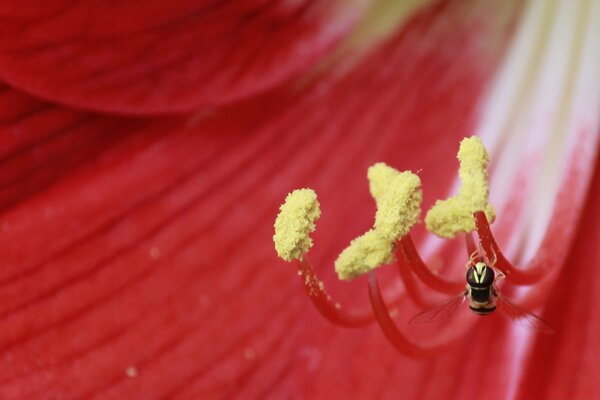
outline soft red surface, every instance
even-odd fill
[[[11,0],[0,3],[0,77],[18,87],[47,99],[82,107],[106,111],[142,113],[184,111],[203,105],[211,105],[234,101],[272,87],[300,73],[320,58],[347,33],[356,19],[361,2],[333,1],[314,1],[244,0],[231,2],[214,0],[127,1],[30,1]]]
[[[600,229],[597,225],[600,220],[600,211],[597,206],[600,199],[600,169],[597,166],[583,215],[581,227],[575,237],[575,242],[568,256],[567,267],[563,269],[559,279],[559,284],[550,294],[546,317],[560,328],[555,337],[540,337],[536,343],[527,364],[526,373],[520,386],[519,398],[566,398],[577,399],[596,398],[600,392],[600,383],[597,378],[600,373],[600,366],[598,350],[600,334],[600,322],[594,311],[599,306],[596,293],[600,290],[600,272],[597,267],[600,256],[598,245],[600,241]]]
[[[327,74],[301,89],[286,86],[226,107],[174,117],[118,117],[86,112],[39,100],[5,86],[0,94],[0,213],[2,268],[0,272],[0,399],[94,398],[126,399],[257,399],[272,398],[411,399],[504,398],[511,382],[513,341],[506,324],[497,317],[479,321],[456,346],[432,358],[414,360],[395,352],[376,326],[349,331],[329,324],[312,307],[292,267],[276,258],[271,239],[277,207],[291,188],[310,186],[318,192],[323,211],[311,258],[329,288],[345,302],[368,303],[365,282],[338,284],[330,265],[340,249],[372,223],[373,207],[365,177],[367,165],[382,160],[400,169],[422,169],[426,207],[444,194],[456,171],[455,152],[459,139],[470,134],[471,114],[499,56],[485,47],[489,13],[483,11],[464,22],[465,1],[438,6],[412,20],[407,27],[362,60],[354,70],[338,81]],[[524,398],[598,395],[596,348],[600,322],[590,312],[597,306],[594,283],[599,223],[583,223],[560,285],[552,290],[553,300],[544,316],[560,334],[538,339],[521,378],[516,378]],[[62,87],[69,74],[49,69],[56,77],[57,100],[105,109],[116,92],[108,90],[100,100],[88,98],[92,80],[78,92],[78,82]],[[168,98],[137,103],[125,98],[116,109],[159,110]],[[599,220],[592,198],[585,213],[587,221]],[[13,64],[0,57],[0,70],[7,73]],[[128,366],[137,367],[137,378],[125,375]],[[415,307],[405,302],[400,311],[415,311]],[[198,103],[187,98],[184,108]],[[390,286],[383,273],[380,283]],[[23,15],[39,12],[33,7]]]

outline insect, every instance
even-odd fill
[[[475,251],[467,264],[466,283],[466,290],[443,303],[420,313],[410,320],[409,324],[423,324],[443,322],[453,317],[461,304],[469,299],[469,307],[476,315],[487,315],[499,309],[502,314],[521,326],[544,333],[554,333],[553,328],[547,323],[537,316],[524,309],[501,295],[495,285],[497,280],[504,278],[504,274],[500,273],[496,274],[494,270],[490,265],[494,265],[494,263],[479,261]]]

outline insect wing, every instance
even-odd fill
[[[440,323],[449,320],[455,315],[458,308],[465,300],[468,293],[464,292],[448,300],[443,303],[426,310],[418,314],[409,321],[409,324],[429,324]]]
[[[496,298],[497,307],[503,315],[510,319],[517,324],[528,329],[550,334],[555,333],[554,329],[547,323],[537,316],[509,300],[505,297],[497,293]]]

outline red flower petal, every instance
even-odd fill
[[[580,228],[567,259],[566,265],[555,285],[548,294],[549,300],[546,316],[560,327],[556,335],[552,337],[541,337],[536,342],[524,371],[524,375],[517,398],[595,398],[600,392],[600,383],[597,378],[600,367],[595,353],[600,335],[600,320],[594,317],[594,310],[600,306],[597,293],[600,288],[600,271],[598,267],[598,244],[600,240],[600,229],[597,222],[600,221],[600,211],[597,206],[600,196],[600,168],[597,164],[589,195],[583,214]]]
[[[494,60],[480,37],[486,33],[488,9],[463,23],[464,2],[439,5],[418,18],[339,81],[328,76],[292,95],[286,88],[202,116],[172,118],[125,118],[86,113],[37,101],[9,89],[0,94],[0,128],[7,139],[1,146],[0,176],[6,190],[0,193],[3,267],[0,273],[0,350],[0,398],[226,398],[284,398],[294,394],[309,398],[466,398],[475,395],[504,399],[511,381],[513,341],[498,318],[485,319],[456,347],[436,359],[415,361],[396,354],[377,328],[348,331],[329,326],[312,308],[291,268],[276,261],[271,239],[273,220],[279,203],[291,188],[308,185],[317,189],[324,211],[317,233],[313,260],[322,267],[323,279],[334,287],[331,261],[348,240],[371,224],[373,207],[368,195],[364,170],[375,161],[386,161],[400,169],[421,169],[427,204],[442,196],[455,173],[454,147],[470,128],[470,117]],[[591,341],[597,324],[557,325],[570,333],[565,343],[583,354],[585,347],[574,342],[582,329]],[[346,291],[337,283],[333,289],[347,303],[368,301],[365,287],[349,285]],[[559,376],[559,366],[536,373],[533,367],[546,355],[536,350],[530,371],[534,379]],[[586,376],[573,394],[595,389]],[[402,314],[415,308],[405,302],[398,307]],[[571,361],[565,349],[556,360]],[[594,360],[585,358],[580,364],[591,368]],[[569,306],[576,310],[582,301],[573,299]]]
[[[42,97],[81,107],[107,111],[143,113],[188,111],[201,105],[230,102],[269,88],[301,72],[320,58],[345,35],[357,17],[361,2],[331,1],[276,2],[265,0],[254,0],[230,2],[177,0],[169,2],[122,2],[109,3],[102,1],[35,3],[24,4],[19,1],[4,1],[0,9],[0,76],[11,84]]]

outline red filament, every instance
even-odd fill
[[[475,219],[478,234],[480,242],[488,258],[496,261],[494,266],[505,274],[508,280],[516,284],[523,285],[528,285],[533,284],[541,280],[547,272],[543,265],[527,270],[523,270],[515,266],[507,260],[498,245],[493,236],[486,216],[483,211],[478,211],[473,214]]]
[[[431,306],[432,304],[426,300],[423,294],[424,292],[417,287],[417,283],[411,269],[402,253],[400,246],[396,248],[397,265],[398,271],[401,278],[404,284],[406,291],[408,295],[416,305],[422,308],[426,308]]]
[[[465,285],[464,282],[454,282],[446,280],[433,273],[425,264],[419,255],[415,247],[410,234],[407,234],[399,240],[401,251],[397,252],[398,256],[402,255],[407,262],[412,268],[416,275],[429,287],[437,291],[448,294],[456,294],[463,290]]]
[[[399,351],[404,354],[415,357],[429,356],[438,352],[442,349],[448,346],[450,342],[426,348],[418,346],[410,341],[399,331],[394,322],[381,295],[375,272],[369,274],[368,284],[369,294],[374,314],[379,325],[389,342]]]
[[[339,303],[335,302],[325,290],[323,283],[319,280],[314,269],[306,257],[302,260],[298,260],[297,264],[300,277],[312,302],[320,313],[327,319],[335,324],[346,327],[357,327],[364,326],[373,322],[374,318],[372,314],[366,310],[364,312],[354,311],[347,311],[342,308]]]

